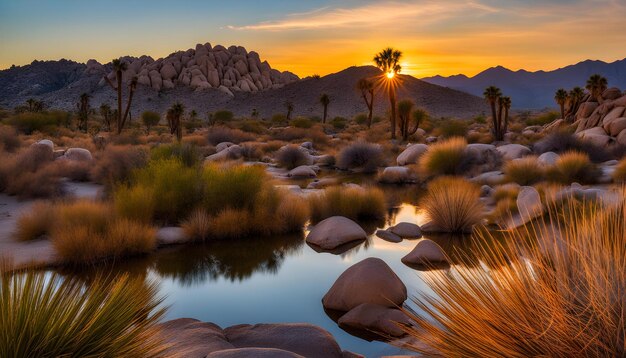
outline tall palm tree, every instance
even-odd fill
[[[588,79],[586,84],[586,88],[591,94],[592,98],[596,99],[598,102],[602,102],[602,93],[607,89],[608,83],[606,78],[598,74],[594,74]]]
[[[328,111],[328,106],[330,102],[330,98],[327,94],[323,93],[320,97],[319,102],[323,105],[324,109],[323,114],[323,123],[326,123],[327,115]]]
[[[506,96],[504,96],[499,98],[499,104],[503,110],[502,110],[500,114],[501,118],[499,119],[500,125],[502,129],[502,136],[503,138],[508,129],[508,123],[509,111],[511,107],[512,102],[510,97]]]
[[[498,119],[498,115],[496,111],[496,105],[498,101],[502,94],[499,88],[494,86],[490,86],[485,89],[483,94],[485,98],[489,104],[491,108],[492,116],[492,133],[496,140],[502,140],[503,136],[501,132],[500,124]]]
[[[168,110],[166,116],[168,123],[170,127],[170,133],[172,134],[176,133],[177,140],[180,142],[182,139],[182,125],[181,120],[184,113],[184,106],[179,102],[175,102]]]
[[[367,107],[369,112],[368,115],[368,128],[371,128],[373,111],[374,91],[374,83],[371,79],[365,78],[361,78],[357,83],[357,88],[360,92]]]
[[[565,117],[565,105],[568,99],[568,94],[566,90],[562,88],[560,88],[555,92],[555,96],[554,98],[557,104],[559,105],[561,114],[561,118],[564,119]]]
[[[573,115],[577,112],[580,105],[585,95],[585,94],[584,90],[580,87],[577,86],[570,90],[569,95],[569,102],[570,102],[568,111],[569,115],[566,117],[570,118],[571,115]],[[574,119],[573,116],[572,116],[572,120]]]
[[[286,101],[284,104],[285,108],[287,109],[287,113],[286,118],[288,122],[291,118],[291,115],[294,108],[294,106],[292,102],[290,101]]]
[[[387,90],[391,108],[391,138],[396,139],[396,101],[395,88],[397,84],[395,75],[401,71],[400,60],[402,52],[389,47],[379,52],[373,59],[376,65],[387,77],[388,81],[387,86]]]

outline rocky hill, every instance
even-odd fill
[[[481,97],[484,89],[491,85],[499,86],[505,94],[512,97],[514,109],[539,109],[547,107],[557,107],[553,99],[556,89],[561,88],[570,89],[576,86],[584,86],[589,76],[598,73],[608,78],[609,85],[622,88],[626,87],[626,59],[610,63],[589,60],[551,71],[542,71],[530,72],[525,70],[513,71],[500,66],[490,68],[472,77],[468,77],[464,75],[457,75],[448,77],[436,76],[422,79],[427,82],[467,92]]]
[[[188,110],[196,110],[200,115],[222,109],[229,110],[240,116],[250,115],[254,108],[264,117],[285,112],[285,101],[291,101],[294,106],[294,115],[321,115],[322,108],[318,100],[322,92],[330,95],[329,117],[339,116],[350,117],[366,111],[366,107],[355,87],[359,78],[379,76],[379,70],[372,66],[354,67],[319,78],[300,79],[292,73],[275,70],[254,51],[248,52],[242,47],[232,46],[228,48],[219,45],[215,46],[198,44],[194,49],[176,52],[164,58],[155,60],[147,56],[121,58],[129,65],[122,77],[126,83],[136,76],[138,83],[130,113],[136,115],[145,110],[153,110],[163,112],[176,101],[183,103]],[[73,110],[81,93],[90,93],[92,107],[98,107],[101,103],[115,104],[115,93],[105,82],[104,75],[113,80],[115,76],[110,63],[104,65],[92,60],[84,64],[66,60],[54,61],[35,61],[31,64],[0,71],[0,106],[10,108],[22,104],[30,97],[43,100],[48,107]],[[487,108],[481,98],[458,91],[431,84],[406,75],[400,75],[401,85],[398,91],[398,99],[408,98],[437,116],[451,116],[465,118],[484,112]],[[384,95],[380,91],[376,97],[374,112],[379,115],[384,115],[389,105]]]

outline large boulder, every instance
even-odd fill
[[[619,98],[622,96],[622,92],[619,88],[613,87],[611,88],[607,88],[602,94],[602,98],[605,100],[614,100]]]
[[[438,266],[444,264],[448,264],[448,260],[442,248],[438,244],[431,240],[427,239],[421,239],[412,251],[403,257],[401,260],[404,264],[412,266]]]
[[[168,347],[162,356],[177,358],[203,358],[213,352],[235,348],[235,346],[229,343],[224,333],[220,327],[212,323],[207,323],[189,318],[175,319],[177,320],[168,321],[158,325],[159,332],[159,336]]]
[[[346,312],[364,303],[369,303],[389,307],[396,307],[402,305],[407,298],[407,291],[405,286],[389,266],[382,260],[378,258],[368,258],[355,264],[342,273],[322,299],[323,306],[327,309],[338,311]]]
[[[218,351],[208,354],[205,358],[246,358],[250,357],[259,358],[306,358],[301,355],[291,352],[283,350],[271,348],[236,348],[234,349],[230,349]]]
[[[622,117],[623,114],[625,110],[625,107],[614,107],[602,120],[602,126],[606,129],[611,122],[616,119]]]
[[[402,241],[404,239],[398,235],[388,230],[377,230],[375,234],[378,237],[384,240],[389,242],[398,243]]]
[[[216,153],[218,153],[226,149],[235,145],[237,144],[230,142],[221,142],[217,144],[215,148],[216,149]]]
[[[46,146],[50,148],[50,151],[54,151],[54,144],[51,140],[47,139],[43,139],[35,143],[37,144]]]
[[[550,166],[554,165],[559,158],[560,157],[557,153],[549,151],[542,154],[537,158],[537,162],[542,165],[546,166]]]
[[[622,130],[617,136],[616,138],[616,142],[624,146],[626,146],[626,130]]]
[[[205,158],[205,161],[210,162],[214,161],[233,160],[241,158],[243,155],[243,148],[238,145],[232,145],[216,153]]]
[[[531,154],[530,148],[520,144],[506,144],[496,148],[502,155],[504,160],[510,160],[520,158],[525,156]]]
[[[423,154],[428,150],[428,146],[424,144],[414,144],[407,147],[403,152],[398,155],[397,160],[397,164],[400,166],[411,164],[417,164],[419,157]]]
[[[389,228],[388,230],[393,233],[403,238],[412,239],[416,239],[422,236],[421,230],[419,226],[415,224],[406,222],[401,222]]]
[[[470,163],[472,167],[480,172],[493,171],[501,166],[503,157],[494,145],[477,143],[467,144],[466,150],[467,156],[470,160]]]
[[[575,118],[577,120],[589,117],[596,109],[599,105],[597,102],[585,102],[580,105]]]
[[[614,120],[609,123],[608,127],[605,127],[605,128],[610,136],[616,137],[623,131],[626,129],[626,117],[622,117]]]
[[[471,178],[470,181],[480,184],[495,185],[499,184],[505,180],[505,176],[503,172],[498,170],[499,171],[492,171],[483,173]]]
[[[417,179],[415,174],[410,168],[401,166],[394,166],[392,167],[386,167],[379,176],[379,181],[383,183],[394,184],[414,183]]]
[[[65,153],[63,156],[64,159],[75,161],[92,161],[93,157],[90,151],[86,149],[82,148],[69,148]]]
[[[577,137],[598,146],[602,147],[607,145],[611,142],[611,138],[602,127],[595,127],[582,131],[576,134]]]
[[[315,225],[306,238],[307,243],[312,244],[325,250],[331,250],[354,241],[359,241],[367,239],[367,234],[357,223],[345,217],[339,216],[333,216],[322,221]]]
[[[539,192],[533,187],[529,186],[522,186],[519,192],[516,202],[521,221],[524,224],[537,217],[543,214],[543,207],[540,196]]]
[[[338,358],[342,357],[342,352],[339,346],[330,333],[319,327],[310,324],[302,323],[285,323],[281,324],[274,324],[238,325],[226,328],[224,331],[229,343],[233,345],[237,348],[254,347],[261,348],[273,348],[295,353],[305,357],[320,357]]]
[[[408,325],[412,324],[409,317],[400,310],[396,308],[391,308],[375,304],[364,303],[351,310],[342,316],[337,322],[341,328],[347,331],[357,330],[355,331],[378,333],[382,338],[393,337],[402,337],[406,333],[400,328],[399,324]]]

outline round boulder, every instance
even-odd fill
[[[391,167],[386,167],[380,175],[378,180],[383,183],[394,184],[412,183],[416,181],[416,177],[411,169],[407,167],[399,166],[395,166]]]
[[[69,148],[62,157],[68,160],[79,161],[92,161],[93,159],[91,152],[89,150],[82,148]]]
[[[305,358],[298,354],[291,352],[283,350],[271,348],[236,348],[234,349],[229,349],[213,352],[207,355],[205,358],[244,358],[248,357],[261,358]]]
[[[517,144],[506,144],[496,148],[502,155],[504,160],[510,160],[520,158],[525,156],[531,154],[531,149],[523,145]]]
[[[331,250],[348,243],[355,241],[359,241],[367,239],[367,234],[357,223],[345,217],[339,216],[333,216],[322,221],[315,225],[306,238],[307,243],[312,244],[325,250]]]
[[[431,240],[427,239],[422,239],[417,244],[413,250],[401,259],[402,262],[407,265],[424,266],[438,266],[444,264],[448,264],[448,260],[442,248],[438,244]]]
[[[296,167],[288,172],[287,176],[291,178],[315,178],[317,175],[314,169],[309,166],[304,165]]]
[[[406,222],[401,222],[390,228],[388,230],[393,233],[403,238],[411,239],[415,239],[420,238],[422,234],[419,226],[415,224]]]
[[[423,154],[428,150],[428,146],[424,144],[414,144],[407,147],[403,152],[398,155],[397,160],[397,164],[400,166],[411,164],[417,164],[419,157]]]
[[[391,308],[375,304],[364,303],[358,306],[343,315],[337,322],[340,327],[346,331],[350,331],[354,330],[363,332],[378,333],[382,338],[393,337],[401,337],[406,334],[398,325],[398,323],[406,325],[410,325],[410,319],[400,310],[396,308]]]
[[[388,230],[377,230],[375,234],[378,237],[384,240],[389,242],[398,243],[402,241],[402,237],[401,237],[394,233]]]
[[[549,151],[551,152],[546,152],[540,155],[537,159],[538,163],[545,166],[550,166],[554,165],[559,158],[559,154]]]

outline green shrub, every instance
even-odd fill
[[[344,129],[346,128],[348,124],[348,120],[346,118],[340,117],[336,117],[327,122],[331,125],[336,129]]]
[[[368,115],[366,114],[361,114],[363,113],[356,115],[354,118],[355,123],[362,125],[367,124],[368,120]]]
[[[555,111],[551,111],[549,112],[540,114],[527,119],[526,120],[526,125],[531,126],[538,125],[542,126],[550,123],[559,118],[560,118],[560,113]]]
[[[305,128],[307,129],[312,127],[314,123],[311,119],[304,117],[298,117],[290,121],[290,126],[298,128]]]
[[[213,113],[212,118],[213,122],[216,123],[225,123],[230,122],[234,119],[234,115],[233,112],[225,110],[220,110]]]
[[[147,130],[149,131],[151,127],[158,125],[159,122],[161,118],[159,113],[151,111],[144,111],[141,116],[142,123],[146,126]]]
[[[311,211],[311,219],[315,222],[320,221],[332,216],[344,216],[354,220],[358,220],[379,219],[384,218],[386,210],[385,198],[383,192],[377,188],[349,188],[337,186],[328,188],[318,194],[312,195],[309,199],[309,203]]]
[[[260,194],[264,189],[267,180],[265,170],[259,166],[222,166],[215,164],[205,165],[202,171],[202,178],[204,186],[202,197],[203,201],[201,206],[210,214],[215,214],[220,211],[228,208],[235,209],[252,209]]]
[[[278,113],[280,114],[274,114],[271,118],[270,120],[272,124],[278,125],[282,125],[286,123],[287,121],[286,115]]]
[[[256,120],[243,120],[245,121],[241,121],[238,125],[238,128],[245,132],[253,133],[258,134],[263,134],[267,132],[267,129],[265,125],[262,121]]]
[[[98,183],[103,184],[109,189],[112,188],[115,183],[126,182],[129,180],[133,171],[146,165],[148,161],[148,151],[142,147],[127,145],[123,146],[117,145],[108,145],[104,151],[98,153],[90,175],[92,180]]]
[[[40,270],[15,273],[0,273],[0,341],[0,356],[8,358],[27,357],[144,357],[160,356],[166,346],[160,340],[156,325],[166,310],[158,308],[163,299],[156,297],[157,287],[153,282],[145,283],[143,279],[130,279],[127,274],[106,282],[102,277],[92,280],[86,285],[58,274],[49,274]]]
[[[441,119],[433,122],[434,129],[437,134],[445,138],[458,137],[464,137],[467,135],[468,127],[467,121],[463,120],[453,119]]]
[[[192,167],[202,162],[203,157],[198,147],[190,143],[174,143],[170,144],[159,145],[151,150],[151,159],[155,161],[166,159],[179,159],[185,166]]]
[[[7,123],[8,123],[14,126],[21,132],[25,134],[31,134],[36,131],[48,133],[51,133],[56,130],[58,126],[67,126],[71,118],[69,112],[55,111],[51,111],[49,112],[27,112],[19,113],[7,119]]]

